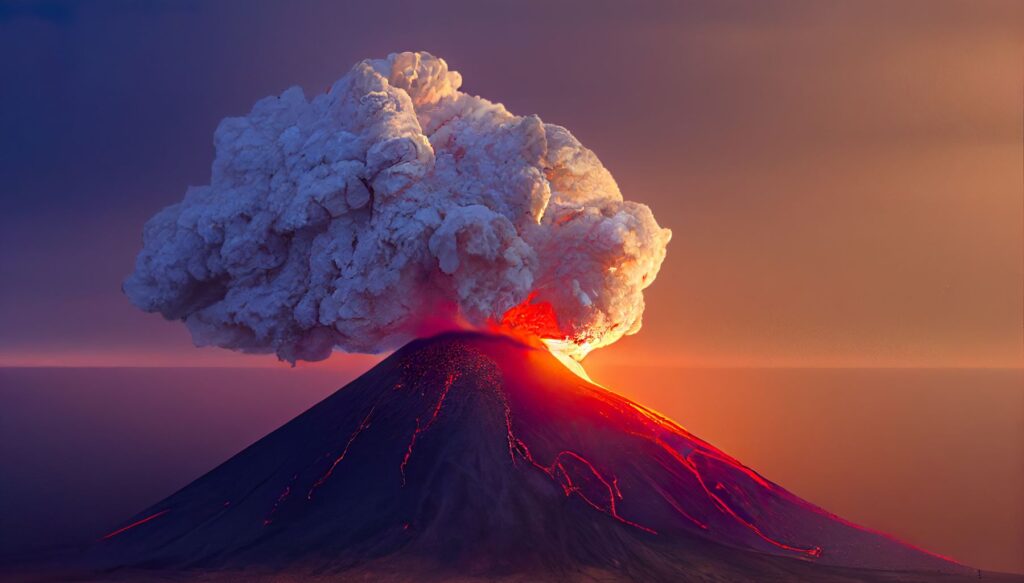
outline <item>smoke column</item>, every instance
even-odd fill
[[[566,129],[531,116],[514,116],[500,104],[460,92],[461,76],[429,53],[403,53],[359,63],[325,93],[308,100],[299,87],[258,101],[247,116],[223,119],[214,135],[216,153],[209,185],[189,188],[183,200],[148,220],[134,272],[124,281],[124,292],[138,308],[186,323],[197,346],[212,345],[248,352],[273,353],[288,361],[325,359],[335,347],[353,353],[391,350],[420,334],[429,322],[478,327],[501,322],[554,341],[562,352],[577,359],[640,329],[644,303],[642,291],[655,280],[672,233],[658,226],[648,206],[624,200],[610,172]]]

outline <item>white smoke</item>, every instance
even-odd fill
[[[273,352],[286,361],[325,359],[335,347],[352,352],[378,352],[394,348],[415,337],[426,320],[462,321],[479,327],[536,294],[534,301],[552,304],[565,350],[576,358],[638,330],[644,306],[642,290],[656,278],[671,232],[658,226],[648,206],[624,201],[612,176],[565,128],[510,114],[502,105],[458,91],[462,76],[428,53],[403,53],[361,62],[323,94],[308,101],[299,87],[259,101],[248,116],[224,119],[215,133],[216,152],[210,185],[190,188],[183,201],[159,212],[144,227],[144,246],[123,289],[135,306],[186,322],[197,345],[213,345],[249,352]]]

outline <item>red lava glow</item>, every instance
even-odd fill
[[[270,513],[264,521],[264,526],[269,526],[273,521],[273,517],[280,505],[286,501],[290,496],[292,489],[291,482],[284,489],[279,496],[272,507]],[[293,477],[292,482],[299,477],[297,475]]]
[[[311,500],[315,490],[325,483],[331,476],[338,465],[346,456],[352,445],[361,432],[368,428],[373,415],[376,409],[376,403],[370,410],[361,423],[351,435],[341,453],[333,462],[326,472],[311,486],[307,494],[307,499]]]
[[[535,290],[522,303],[507,310],[499,322],[489,322],[490,331],[507,335],[526,340],[528,344],[536,346],[536,340],[543,339],[562,339],[566,336],[559,327],[557,316],[551,303],[535,301],[538,294]]]
[[[705,479],[698,470],[693,460],[694,455],[704,455],[699,450],[695,450],[683,458],[672,448],[661,442],[662,447],[672,451],[674,456],[694,475],[704,491],[719,509],[769,543],[783,550],[805,554],[811,557],[821,557],[822,549],[816,546],[810,547],[797,547],[782,542],[767,535],[756,525],[740,516],[724,499],[707,486]],[[721,483],[717,483],[715,489],[724,489]]]
[[[575,494],[592,508],[607,515],[624,524],[652,534],[658,534],[654,530],[629,520],[621,516],[616,507],[616,500],[622,500],[622,494],[617,483],[617,478],[613,476],[611,482],[588,460],[576,452],[565,450],[558,453],[550,465],[541,464],[534,458],[525,443],[515,435],[512,429],[510,413],[506,418],[510,454],[514,463],[517,455],[560,485],[567,498]],[[602,499],[594,500],[588,496],[579,482],[587,477],[588,472],[603,488],[607,494],[607,500]],[[574,480],[571,470],[573,466],[585,468],[585,472]],[[568,460],[576,462],[567,464]]]
[[[793,529],[775,520],[792,505],[857,529],[878,535],[955,564],[954,559],[919,549],[881,533],[855,525],[799,499],[665,417],[597,385],[575,377],[547,353],[516,346],[508,360],[501,353],[454,341],[417,350],[399,362],[400,376],[391,388],[383,389],[344,442],[340,452],[330,451],[309,464],[310,474],[300,471],[283,487],[263,521],[263,526],[271,526],[281,506],[296,503],[291,498],[299,483],[308,484],[306,500],[338,472],[341,463],[378,417],[390,424],[392,418],[382,413],[392,402],[403,409],[420,407],[398,467],[403,489],[407,484],[407,468],[424,435],[443,420],[446,410],[454,423],[464,411],[495,413],[499,428],[503,412],[507,448],[513,471],[538,472],[556,486],[567,499],[576,498],[590,508],[644,534],[672,536],[680,521],[665,522],[657,513],[674,512],[708,536],[765,550],[758,540],[788,553],[815,560],[823,555],[822,547],[788,541],[774,533]],[[535,334],[551,333],[555,316],[548,303],[533,303],[534,295],[509,312],[501,325]],[[110,539],[171,512],[169,507],[107,534],[99,540]],[[493,405],[495,397],[503,410],[468,408],[463,400],[481,398]],[[630,459],[638,457],[657,465],[639,474]],[[606,431],[614,432],[616,447],[609,451],[601,434]],[[233,511],[238,500],[218,498],[224,512]],[[415,532],[415,522],[402,522],[402,531]],[[406,417],[397,416],[402,428],[410,427]],[[816,531],[803,529],[804,535],[814,539]],[[313,474],[314,463],[328,466]],[[750,532],[750,536],[735,539],[735,533]],[[668,506],[656,506],[659,499]]]
[[[435,401],[424,416],[418,417],[399,467],[403,488],[407,482],[406,471],[418,441],[437,421],[452,388],[462,369],[470,370],[482,385],[492,386],[503,402],[509,455],[514,464],[524,462],[555,482],[566,497],[576,496],[590,507],[628,526],[650,534],[658,534],[654,529],[629,519],[621,514],[619,507],[624,495],[617,476],[603,470],[579,451],[561,450],[547,463],[540,461],[514,430],[512,411],[502,387],[502,371],[492,359],[467,346],[460,346],[461,357],[453,362],[443,347],[403,363],[403,376],[393,389],[425,392],[434,381],[443,379]],[[730,503],[730,496],[721,482],[708,480],[701,467],[708,460],[741,473],[758,486],[784,497],[792,497],[737,461],[688,433],[681,427],[664,417],[600,387],[589,383],[575,385],[612,411],[599,412],[603,418],[610,419],[613,410],[626,432],[651,444],[667,454],[678,470],[693,477],[714,508],[764,541],[782,550],[815,558],[821,556],[822,548],[815,546],[797,546],[770,536],[763,527],[748,519]],[[504,334],[516,336],[525,332],[533,339],[557,334],[557,320],[551,306],[545,302],[534,303],[535,294],[531,294],[527,301],[509,310],[500,325]],[[327,469],[310,487],[307,499],[332,476],[362,432],[368,428],[377,408],[375,403],[350,436],[344,448]],[[676,512],[703,532],[712,528],[684,508],[684,503],[656,486],[662,496]],[[289,496],[290,486],[282,492],[265,523],[269,524],[275,511]],[[691,449],[685,454],[666,439],[679,440]],[[745,499],[746,494],[739,488],[731,494]],[[474,356],[469,359],[464,356],[467,351]]]
[[[588,460],[576,452],[565,450],[558,453],[550,465],[544,465],[536,460],[525,443],[515,434],[512,424],[511,408],[504,399],[505,418],[509,453],[512,460],[516,464],[517,455],[560,485],[566,497],[576,494],[591,507],[610,516],[619,522],[652,534],[657,534],[654,530],[629,520],[620,515],[616,506],[616,500],[622,500],[623,496],[618,484],[618,478],[612,475],[611,482]],[[569,468],[562,460],[563,456],[576,461],[590,473],[607,492],[607,502],[603,504],[589,498],[581,487],[575,483]]]
[[[101,540],[105,540],[109,539],[157,518],[171,511],[169,509],[165,509],[143,518],[135,522],[107,534],[102,537]]]
[[[437,419],[446,398],[453,384],[458,377],[458,372],[449,372],[446,377],[441,393],[433,409],[430,417],[424,425],[418,417],[416,421],[416,427],[412,435],[400,466],[400,471],[402,478],[402,485],[404,486],[406,482],[406,476],[405,471],[411,457],[416,441],[420,434],[428,430],[434,423]]]
[[[660,448],[679,464],[686,472],[692,475],[716,508],[770,544],[782,550],[802,554],[812,558],[821,557],[822,547],[814,546],[803,547],[788,544],[766,534],[759,526],[744,518],[720,495],[707,485],[706,479],[696,464],[697,457],[712,459],[740,472],[762,487],[773,491],[778,495],[789,498],[789,495],[734,459],[694,436],[670,420],[609,391],[593,386],[591,390],[593,395],[620,412],[631,410],[641,413],[643,419],[647,421],[645,431],[629,431],[632,435],[646,440]],[[698,446],[685,455],[668,443],[659,435],[660,431],[666,431],[674,437],[680,437]],[[708,526],[685,511],[678,502],[670,496],[665,496],[675,510],[702,529],[707,530]],[[716,482],[716,489],[722,489],[722,485]]]

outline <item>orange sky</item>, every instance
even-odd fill
[[[220,118],[247,112],[255,100],[297,84],[318,92],[358,60],[399,50],[427,50],[443,57],[467,80],[463,89],[568,128],[600,157],[628,199],[646,203],[674,234],[661,274],[648,292],[643,331],[587,358],[594,378],[665,413],[794,491],[856,520],[995,567],[1024,570],[1016,550],[1024,515],[1020,376],[944,377],[902,385],[896,379],[858,392],[859,373],[790,383],[765,372],[722,387],[700,367],[1024,367],[1024,4],[1018,1],[660,2],[599,3],[588,0],[508,4],[459,0],[380,7],[376,3],[275,3],[226,0],[186,7],[80,4],[68,14],[0,15],[0,77],[14,80],[0,95],[0,134],[15,137],[0,155],[0,283],[0,366],[283,366],[272,358],[193,348],[184,326],[137,311],[120,293],[148,217],[209,177],[213,131]],[[325,363],[299,365],[348,377],[377,358],[338,354]],[[379,19],[379,10],[403,13],[403,18]],[[875,463],[879,472],[843,473]]]
[[[659,153],[640,167],[616,163],[620,152],[599,150],[627,193],[644,193],[661,221],[676,233],[661,275],[649,293],[645,329],[638,337],[593,359],[626,362],[639,358],[702,365],[882,366],[1019,366],[1024,363],[1024,198],[1021,120],[1024,70],[1024,11],[1021,4],[940,4],[926,14],[902,4],[861,10],[822,10],[769,27],[732,24],[697,36],[654,35],[649,39],[670,54],[699,55],[717,71],[698,81],[677,78],[666,68],[664,82],[675,89],[666,99],[686,100],[690,92],[719,91],[705,82],[720,80],[739,92],[724,96],[723,115],[697,124],[715,124],[710,139],[693,148],[677,138],[687,130],[685,116],[645,118],[632,133],[657,137]]]

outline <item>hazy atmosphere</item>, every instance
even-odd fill
[[[856,521],[979,567],[1024,573],[1024,117],[1024,5],[1018,2],[783,3],[599,2],[373,2],[124,2],[39,1],[0,4],[0,74],[5,80],[0,103],[0,467],[19,467],[21,479],[0,483],[0,554],[88,538],[188,482],[369,368],[380,357],[335,353],[326,361],[291,368],[274,357],[194,347],[185,326],[136,309],[120,290],[140,250],[142,223],[196,185],[210,184],[214,129],[222,118],[247,114],[257,100],[297,85],[314,97],[361,60],[408,50],[430,51],[464,76],[463,90],[567,128],[601,159],[626,199],[647,205],[673,236],[656,282],[646,290],[642,330],[585,358],[593,379],[654,408],[808,500]],[[101,470],[82,479],[81,508],[66,489],[87,464]],[[12,504],[36,496],[50,504]],[[59,541],[45,525],[64,528]]]
[[[530,8],[469,2],[447,8],[464,16],[457,25],[418,3],[373,6],[374,14],[402,11],[405,16],[375,25],[367,7],[332,3],[126,2],[13,3],[0,9],[6,90],[0,120],[5,137],[0,167],[5,179],[2,216],[4,256],[0,348],[9,364],[54,359],[134,361],[139,354],[166,362],[234,358],[223,351],[200,355],[191,349],[184,331],[137,312],[117,292],[140,246],[140,225],[155,211],[180,199],[187,186],[209,182],[213,131],[222,117],[245,114],[257,99],[297,85],[314,95],[361,59],[401,50],[428,50],[443,57],[466,78],[465,91],[501,101],[510,109],[566,126],[610,168],[626,198],[650,205],[661,223],[677,234],[657,283],[648,292],[644,332],[596,359],[637,358],[697,365],[1021,366],[1024,348],[1022,332],[1021,13],[1020,3],[851,3],[827,10],[814,4],[769,10],[760,4],[560,3]]]

